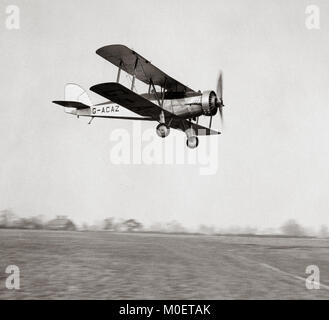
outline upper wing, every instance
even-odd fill
[[[156,67],[150,63],[150,62],[134,51],[123,45],[110,45],[101,48],[96,51],[96,53],[119,68],[132,75],[135,74],[136,78],[145,83],[149,85],[152,79],[153,84],[165,88],[167,92],[174,92],[179,93],[186,92],[196,92],[172,78]],[[136,63],[136,58],[137,59],[137,66]]]
[[[169,112],[164,110],[160,107],[152,102],[139,95],[118,83],[105,83],[92,86],[90,90],[130,110],[144,117],[150,117],[158,121],[161,111],[164,111],[165,117],[171,118],[174,115]]]

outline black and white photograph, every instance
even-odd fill
[[[115,313],[123,319],[149,319],[158,316],[192,316],[204,319],[214,315],[214,307],[205,301],[232,300],[329,300],[329,3],[325,0],[167,0],[96,0],[92,1],[76,0],[0,0],[0,82],[1,86],[0,127],[0,300],[100,300],[121,302]],[[160,309],[150,301],[165,301]]]

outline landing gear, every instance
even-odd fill
[[[189,148],[193,149],[197,147],[199,143],[199,140],[194,129],[192,128],[190,128],[186,130],[185,133],[187,137],[187,139],[186,143]]]
[[[193,149],[198,147],[199,141],[198,137],[194,136],[188,138],[187,139],[186,143],[189,148]]]
[[[156,128],[156,132],[159,137],[164,138],[168,136],[170,132],[170,128],[167,125],[163,124],[160,123]]]

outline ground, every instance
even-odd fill
[[[0,299],[329,299],[329,240],[313,239],[242,237],[228,236],[162,235],[150,234],[119,234],[107,232],[69,232],[0,230]],[[308,265],[317,265],[320,269],[320,280],[322,287],[318,290],[307,290],[305,284],[305,270]],[[8,265],[17,265],[20,269],[20,291],[11,291],[5,288],[6,275],[5,270]]]

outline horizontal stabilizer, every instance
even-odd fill
[[[90,107],[80,102],[72,101],[54,101],[52,102],[61,106],[71,108],[75,108],[79,110],[87,109],[91,108]]]

